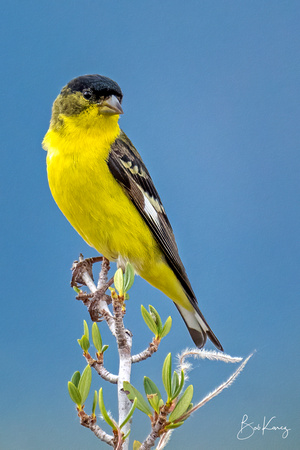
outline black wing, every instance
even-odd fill
[[[180,259],[172,228],[166,214],[160,198],[148,171],[136,149],[128,138],[122,131],[120,135],[113,144],[110,151],[107,163],[110,170],[115,179],[123,188],[126,194],[131,200],[148,226],[162,251],[168,264],[175,274],[181,284],[193,306],[199,311],[198,304],[183,265]]]

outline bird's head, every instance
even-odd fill
[[[52,128],[60,127],[64,122],[68,118],[76,120],[80,117],[80,123],[87,121],[91,124],[91,119],[95,117],[95,120],[101,116],[109,117],[116,116],[117,121],[119,115],[123,113],[121,105],[123,94],[118,84],[109,78],[99,75],[83,75],[72,80],[63,88],[53,104],[51,123]]]

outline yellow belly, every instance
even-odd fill
[[[53,196],[62,212],[86,242],[110,260],[117,260],[119,256],[129,260],[135,261],[136,257],[144,253],[146,247],[151,254],[155,250],[156,244],[148,228],[135,208],[111,174],[105,161],[102,157],[93,158],[79,157],[77,161],[67,155],[55,154],[47,161],[49,185]]]
[[[71,224],[88,244],[111,261],[121,260],[130,261],[137,273],[176,302],[189,309],[191,308],[182,287],[173,272],[166,263],[165,259],[152,234],[137,210],[110,172],[106,161],[111,144],[110,140],[102,140],[97,136],[85,136],[83,141],[78,135],[75,140],[73,133],[71,140],[50,130],[44,140],[44,147],[48,150],[47,161],[47,168],[49,184],[53,196],[58,206]]]

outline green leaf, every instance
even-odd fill
[[[82,338],[77,340],[80,346],[84,352],[87,352],[90,346],[90,345],[89,341],[85,335],[83,335]]]
[[[169,316],[166,321],[163,327],[162,332],[160,336],[162,338],[166,336],[170,331],[172,324],[172,320],[171,316]]]
[[[193,395],[193,386],[189,385],[180,399],[176,405],[174,409],[170,415],[168,421],[173,422],[181,417],[187,410],[188,409],[192,399]]]
[[[92,407],[92,415],[95,415],[96,405],[97,407],[97,392],[95,389],[94,395]]]
[[[183,370],[181,370],[180,379],[179,385],[178,385],[177,389],[173,389],[173,386],[172,389],[172,400],[175,399],[179,395],[182,390],[184,383],[184,374]]]
[[[96,322],[94,322],[92,326],[92,337],[94,345],[97,351],[100,353],[102,349],[102,340],[99,328]]]
[[[131,429],[129,429],[126,434],[122,437],[122,440],[125,441],[130,434],[131,433]]]
[[[126,291],[124,295],[124,300],[129,300],[129,298],[130,298],[128,293]]]
[[[80,381],[80,376],[81,376],[79,371],[76,371],[72,376],[71,381],[76,387],[78,387],[79,379]]]
[[[172,369],[171,354],[170,352],[165,359],[163,366],[162,373],[162,380],[168,397],[168,401],[170,401],[172,397],[172,377],[171,373]]]
[[[104,420],[105,420],[108,425],[112,427],[113,430],[117,430],[115,429],[117,428],[115,422],[111,419],[106,410],[104,403],[103,396],[103,392],[102,388],[100,388],[99,393],[99,407]]]
[[[151,407],[158,413],[159,413],[159,402],[160,402],[157,394],[149,394],[148,396],[147,394],[147,399]]]
[[[90,389],[92,377],[92,373],[91,368],[88,364],[82,373],[78,386],[79,391],[81,395],[82,401],[82,405],[84,404],[88,396]]]
[[[186,411],[186,413],[189,411],[191,411],[189,410],[193,408],[193,403],[190,403]]]
[[[179,385],[179,376],[177,372],[175,371],[173,372],[172,385],[172,399],[175,398],[174,395],[174,393],[176,393],[178,389]]]
[[[180,421],[182,422],[173,423],[166,426],[165,425],[165,429],[174,429],[180,427],[184,422],[185,421]]]
[[[119,293],[119,294],[121,297],[124,293],[124,281],[123,272],[121,268],[120,268],[115,272],[114,279],[114,284],[116,289]]]
[[[134,282],[135,272],[132,265],[129,263],[126,264],[126,265],[124,277],[124,292],[128,292],[129,290],[132,286]]]
[[[101,350],[101,353],[104,353],[109,347],[109,345],[104,345]]]
[[[137,406],[137,398],[135,397],[133,404],[127,416],[121,424],[120,427],[121,430],[125,424],[130,420]]]
[[[155,316],[155,321],[157,329],[157,332],[158,336],[161,336],[162,330],[163,329],[162,322],[160,316],[155,308],[151,305],[149,305],[149,309],[151,314]]]
[[[141,313],[145,322],[148,327],[154,334],[156,337],[158,334],[158,330],[156,324],[154,320],[151,316],[149,312],[145,309],[143,305],[141,305]]]
[[[129,400],[134,401],[135,398],[137,398],[137,402],[136,407],[147,415],[151,417],[152,413],[147,402],[145,400],[141,393],[128,382],[124,380],[123,384],[123,388]]]
[[[82,291],[76,286],[73,286],[74,291],[78,294]]]
[[[72,401],[76,404],[78,408],[81,408],[82,400],[81,395],[78,388],[70,381],[68,383],[68,390]]]
[[[84,327],[84,334],[89,341],[89,329],[86,321],[85,320],[83,321]]]
[[[136,439],[133,443],[133,450],[139,450],[142,444],[138,441]]]
[[[146,395],[157,394],[159,400],[162,398],[159,390],[155,383],[148,377],[146,376],[144,376],[144,388]]]

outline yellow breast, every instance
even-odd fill
[[[146,248],[149,255],[147,265],[158,256],[157,246],[151,233],[134,206],[110,172],[106,161],[108,157],[111,145],[120,133],[120,129],[117,122],[119,116],[99,116],[91,117],[91,111],[89,117],[68,117],[64,118],[64,126],[57,130],[50,128],[45,137],[43,143],[44,148],[48,151],[47,160],[47,168],[49,184],[53,196],[60,209],[72,225],[88,244],[96,249],[110,260],[116,260],[120,257],[131,261],[138,271],[142,269]]]

